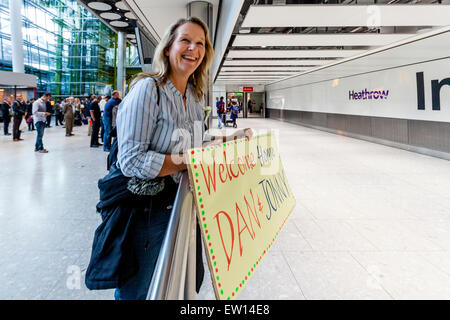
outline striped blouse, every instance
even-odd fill
[[[186,92],[186,108],[184,108],[182,95],[168,79],[165,85],[159,87],[160,91],[159,106],[157,102],[157,90],[153,78],[149,77],[140,80],[132,88],[120,104],[117,115],[118,159],[118,165],[125,176],[149,179],[156,177],[160,172],[166,154],[174,154],[183,153],[189,148],[201,146],[203,138],[203,111],[204,99],[197,101],[192,87],[189,83]],[[179,181],[182,173],[178,172],[172,175],[175,182]]]

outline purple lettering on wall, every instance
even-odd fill
[[[370,100],[375,99],[373,100],[383,99],[387,99],[389,94],[389,90],[371,90],[369,91],[366,87],[366,89],[359,91],[355,91],[353,90],[349,91],[349,100]]]

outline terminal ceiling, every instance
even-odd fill
[[[226,33],[221,27],[220,19],[232,19],[232,32],[228,32],[227,37],[220,37],[224,48],[217,50],[219,44],[215,43],[217,66],[212,70],[215,83],[241,83],[265,84],[317,69],[363,54],[368,51],[401,42],[420,33],[427,32],[450,24],[450,0],[296,0],[209,0],[213,7],[213,24],[211,34]],[[130,42],[135,44],[133,23],[137,22],[147,35],[158,42],[169,25],[178,19],[187,15],[187,5],[193,0],[101,0],[97,1],[79,0],[116,31],[126,31]],[[235,3],[234,12],[226,12],[230,7],[230,2]],[[111,9],[100,11],[95,9],[103,6]]]

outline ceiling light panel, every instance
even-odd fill
[[[289,76],[268,77],[249,77],[245,76],[233,77],[221,76],[216,79],[227,80],[275,80],[285,78]]]
[[[289,34],[261,35],[237,35],[233,43],[233,47],[271,46],[275,47],[286,46],[293,46],[297,47],[306,46],[379,46],[386,45],[401,40],[414,35],[412,34],[383,34],[369,33],[361,34],[352,33],[348,34]]]
[[[271,81],[281,79],[284,77],[265,78],[251,78],[242,76],[240,77],[233,78],[223,77],[221,76],[217,78],[217,80],[221,80],[240,81],[254,81],[252,80],[259,81]]]
[[[130,10],[126,4],[125,5],[124,1],[119,1],[115,3],[116,8],[120,9],[124,11],[128,11]]]
[[[103,12],[105,13],[100,13],[100,17],[101,17],[107,20],[116,20],[121,18],[121,15],[115,13],[109,12]]]
[[[227,56],[229,58],[320,58],[318,57],[327,58],[329,57],[333,58],[344,57],[348,57],[360,54],[367,51],[365,50],[230,50]]]
[[[217,79],[216,82],[219,82],[236,83],[244,84],[249,83],[270,83],[276,81],[280,79],[261,80],[255,80],[241,79],[237,80],[221,79]]]
[[[103,2],[91,2],[87,4],[89,7],[95,10],[102,11],[108,11],[112,9],[112,6]]]
[[[226,60],[223,65],[223,67],[232,66],[278,66],[276,65],[284,66],[288,65],[289,66],[293,66],[297,65],[304,66],[315,66],[322,65],[334,62],[337,60],[321,60],[317,59],[301,60],[252,60]]]
[[[218,75],[221,76],[233,77],[246,76],[257,76],[272,77],[285,76],[289,76],[295,74],[300,72],[289,72],[269,73],[256,73],[246,72],[242,72],[230,73],[222,72]]]
[[[121,21],[112,21],[109,23],[113,26],[118,27],[127,27],[129,24],[125,22]]]
[[[261,66],[257,67],[249,66],[251,67],[235,66],[230,66],[232,67],[227,66],[223,66],[220,71],[277,71],[288,70],[293,72],[294,71],[298,72],[303,71],[308,68],[302,67],[293,67],[279,66],[272,67]]]
[[[233,76],[227,76],[221,75],[217,78],[228,79],[277,79],[285,77],[289,77],[291,75],[277,76],[263,76],[265,75],[259,76],[251,76],[247,75]]]
[[[444,26],[449,24],[450,10],[450,6],[446,5],[410,5],[402,4],[400,5],[297,5],[273,6],[251,6],[241,26],[242,28],[259,27],[347,27],[365,26],[370,27],[393,26]]]
[[[231,78],[219,76],[217,79],[217,80],[221,80],[240,81],[273,81],[283,79],[288,77],[282,77],[264,78],[251,78],[243,76],[234,78]]]
[[[292,75],[271,75],[273,76],[264,75],[257,77],[259,76],[243,75],[230,76],[226,75],[220,74],[219,73],[218,78],[238,79],[248,78],[265,79],[269,79],[287,77]]]
[[[136,20],[136,16],[132,13],[131,12],[127,12],[123,15],[126,15],[124,16],[130,19]]]

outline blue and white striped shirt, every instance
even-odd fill
[[[34,122],[34,123],[41,122],[45,122],[47,121],[46,110],[47,112],[46,106],[46,102],[40,98],[33,102],[32,109],[33,116]]]
[[[117,115],[118,164],[125,176],[147,179],[155,178],[160,172],[166,154],[184,153],[188,148],[201,146],[203,134],[203,111],[204,99],[197,101],[193,88],[189,83],[186,92],[186,110],[184,107],[182,95],[168,79],[165,85],[159,87],[160,91],[160,97],[159,106],[157,102],[157,90],[153,78],[149,77],[140,80],[135,84],[120,104]],[[181,177],[181,172],[171,175],[177,183]]]

